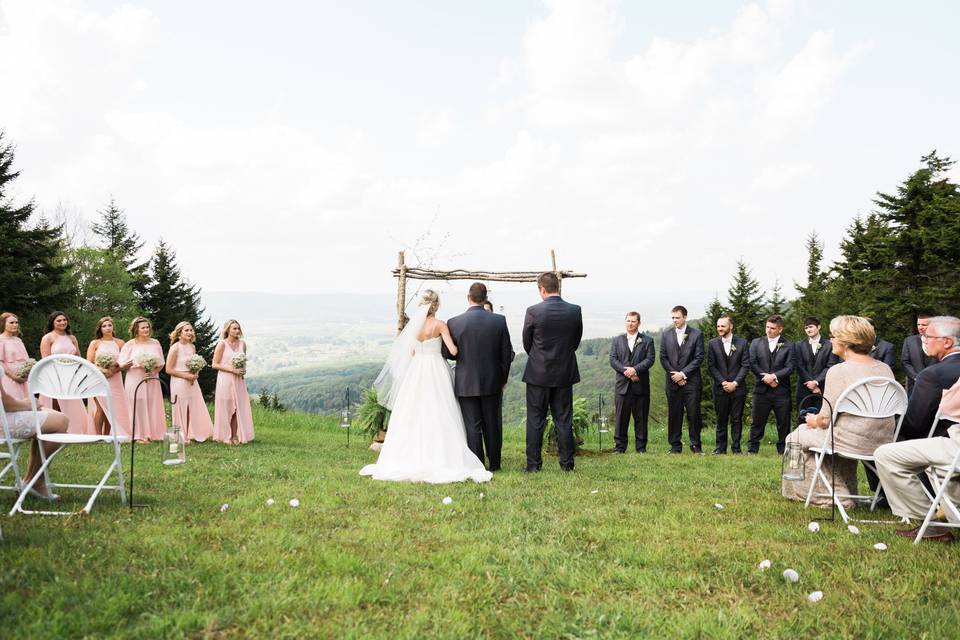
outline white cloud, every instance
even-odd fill
[[[456,126],[451,115],[447,111],[439,110],[428,110],[421,114],[417,134],[417,145],[426,148],[433,148],[440,147],[448,143],[456,132]]]

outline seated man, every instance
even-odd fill
[[[937,436],[943,431],[946,437],[925,438],[942,401],[956,403],[951,395],[960,375],[960,318],[943,316],[931,319],[923,340],[924,349],[928,355],[938,359],[938,363],[925,369],[919,374],[901,427],[900,442],[883,445],[876,450],[875,457],[878,474],[892,512],[902,518],[923,519],[930,507],[930,500],[924,490],[918,474],[932,466],[949,466],[960,449],[960,424],[943,429],[946,425],[938,425]],[[953,538],[949,530],[941,527],[929,526],[923,538],[951,542]],[[897,535],[910,538],[917,536],[919,528],[897,530]],[[956,487],[949,493],[954,500],[960,499],[960,487]]]

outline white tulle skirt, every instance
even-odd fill
[[[359,474],[380,480],[422,482],[439,484],[464,481],[487,482],[493,476],[467,447],[465,429],[459,406],[453,392],[450,368],[438,352],[418,352],[413,358],[404,376],[394,404],[385,440],[376,463],[363,467]]]

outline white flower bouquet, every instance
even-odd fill
[[[197,374],[208,365],[206,361],[200,354],[194,354],[186,361],[187,370],[194,374]]]
[[[143,353],[137,357],[137,363],[149,374],[158,369],[161,363],[159,358],[154,354],[150,353]]]
[[[245,353],[238,353],[231,358],[231,364],[234,369],[245,370],[247,365],[247,357]]]
[[[111,353],[103,351],[98,351],[95,356],[95,363],[100,369],[109,370],[116,364],[116,357]]]
[[[29,358],[23,362],[17,370],[17,377],[22,378],[27,378],[30,372],[36,363],[36,359]]]

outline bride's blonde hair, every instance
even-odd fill
[[[434,315],[438,309],[440,303],[438,294],[434,291],[430,289],[425,289],[421,295],[420,304],[421,306],[425,305],[429,305],[428,312],[428,316]]]

